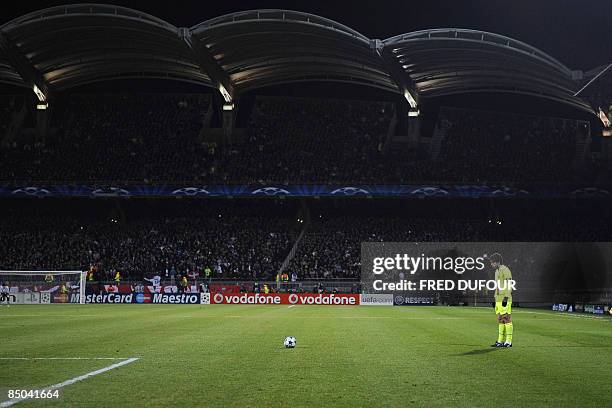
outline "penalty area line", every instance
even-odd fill
[[[83,317],[104,317],[100,315],[90,314],[46,314],[42,313],[40,314],[0,314],[0,318],[3,317],[42,317],[49,318],[49,317],[53,318],[76,317],[80,318]]]
[[[0,357],[0,360],[126,360],[130,358],[124,357]]]
[[[60,383],[49,386],[40,390],[42,391],[54,391],[69,385],[85,380],[89,378],[137,361],[140,358],[130,358],[125,360],[108,366],[88,373],[80,376],[78,376]],[[10,399],[0,403],[0,408],[4,408],[9,407],[23,401],[30,399],[30,397],[18,399],[16,398]]]

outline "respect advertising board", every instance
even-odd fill
[[[411,296],[395,295],[393,298],[393,305],[398,306],[407,306],[430,305],[434,305],[435,301],[434,297],[430,296],[423,296],[415,295]]]

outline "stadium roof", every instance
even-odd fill
[[[190,82],[219,89],[228,102],[241,92],[271,85],[303,81],[349,82],[378,88],[404,95],[414,108],[422,98],[462,93],[485,92],[507,92],[544,97],[593,112],[589,104],[574,95],[579,84],[572,80],[572,70],[542,51],[519,41],[493,33],[462,29],[433,29],[399,35],[385,40],[371,39],[340,23],[311,14],[282,10],[254,10],[234,13],[211,19],[190,28],[176,27],[166,21],[142,12],[118,6],[94,4],[77,4],[49,8],[22,16],[0,26],[0,82],[38,88],[44,95],[92,82],[126,78],[164,78]]]

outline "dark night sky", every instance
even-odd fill
[[[111,3],[147,12],[178,26],[190,26],[207,19],[227,13],[249,9],[280,8],[309,12],[329,18],[349,26],[371,38],[384,38],[410,31],[428,28],[450,27],[469,28],[500,33],[528,43],[544,50],[572,68],[587,70],[612,61],[612,0],[429,0],[413,1],[409,0],[327,1],[202,0],[196,1],[124,1],[116,0]],[[13,1],[11,6],[3,2],[0,21],[4,22],[31,11],[55,5],[72,3],[64,1]]]

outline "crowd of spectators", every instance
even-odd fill
[[[328,279],[332,278],[359,279],[361,271],[361,243],[366,242],[531,242],[537,241],[582,242],[604,241],[612,239],[612,235],[605,223],[589,221],[587,216],[560,221],[553,219],[544,219],[537,217],[527,217],[510,221],[503,221],[499,218],[473,218],[469,219],[451,218],[437,218],[351,217],[339,216],[323,220],[315,220],[303,236],[295,256],[289,264],[287,270],[305,279]]]
[[[285,272],[293,281],[293,274],[300,281],[312,279],[359,279],[361,242],[446,242],[547,241],[612,241],[609,226],[610,217],[603,211],[596,217],[584,211],[565,213],[552,211],[552,205],[538,211],[516,208],[509,216],[487,217],[471,215],[457,206],[451,214],[439,204],[423,204],[423,208],[401,215],[402,209],[375,214],[348,206],[332,214],[316,214],[316,209],[305,211],[299,203],[276,200],[237,202],[233,200],[207,201],[154,201],[96,203],[59,201],[39,208],[35,203],[6,207],[0,220],[0,270],[27,270],[86,269],[94,264],[104,280],[112,280],[118,270],[124,278],[140,279],[157,275],[165,279],[196,273],[203,277],[207,267],[215,280],[274,280],[283,262],[291,251],[301,231],[305,231]],[[115,204],[122,209],[112,209]]]
[[[224,142],[212,141],[205,136],[204,118],[211,104],[210,95],[186,94],[131,94],[127,95],[74,95],[55,107],[53,115],[54,130],[44,143],[17,139],[0,149],[0,181],[21,184],[29,182],[102,185],[143,184],[278,184],[301,183],[334,184],[371,184],[437,182],[554,182],[571,181],[578,175],[572,165],[576,154],[576,140],[589,132],[584,122],[523,115],[450,108],[441,108],[436,126],[444,135],[436,158],[386,146],[388,134],[393,131],[394,104],[386,102],[277,97],[256,97],[252,106],[246,131]],[[5,128],[11,112],[0,109],[0,120]]]
[[[234,146],[231,153],[236,158],[225,163],[224,168],[227,173],[227,179],[247,183],[309,183],[332,184],[375,182],[383,179],[384,165],[383,145],[386,138],[393,111],[391,103],[371,102],[270,97],[257,99],[252,112],[248,130],[248,138]]]
[[[515,114],[509,114],[459,109],[442,108],[440,112],[438,125],[446,127],[446,136],[442,142],[439,159],[442,165],[437,168],[439,174],[437,178],[464,182],[475,181],[479,182],[496,181],[522,181],[527,180],[557,182],[571,181],[574,175],[573,166],[577,139],[588,134],[588,124],[579,121]]]
[[[0,98],[0,138],[6,136],[10,125],[13,121],[14,117],[19,109],[19,105],[23,106],[23,103],[19,104],[23,99],[16,96],[10,96],[2,95]]]
[[[35,210],[29,216],[21,209],[6,210],[0,222],[0,270],[85,270],[94,265],[101,280],[112,280],[118,270],[124,278],[137,279],[157,275],[167,280],[196,273],[202,276],[208,267],[216,279],[272,279],[291,247],[299,230],[296,220],[279,214],[278,206],[258,207],[254,209],[233,206],[231,211],[225,211],[225,205],[188,203],[167,207],[156,205],[141,214],[142,209],[136,203],[127,216],[111,211],[99,216],[76,216],[57,208],[53,211]]]
[[[153,184],[181,180],[185,175],[198,174],[200,164],[199,153],[205,149],[199,138],[204,116],[210,103],[210,95],[192,95],[131,94],[127,95],[73,95],[53,115],[59,118],[56,132],[48,137],[46,143],[27,143],[15,141],[0,151],[0,180],[9,182],[80,183],[95,185],[122,184],[126,183]]]

